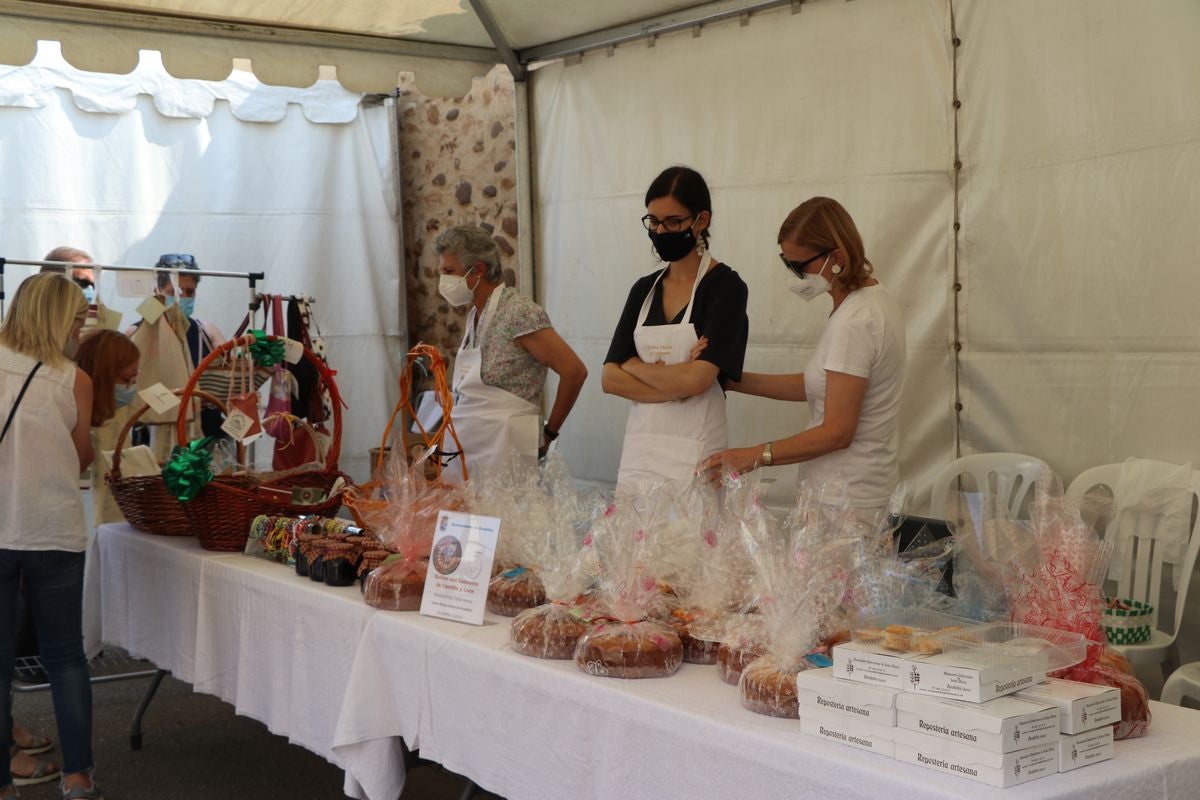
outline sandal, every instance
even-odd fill
[[[14,735],[13,740],[16,747],[23,753],[30,756],[41,755],[54,749],[54,744],[52,740],[46,737],[27,732],[31,743],[27,745],[23,745],[18,742]]]
[[[63,776],[60,782],[63,800],[103,800],[103,796],[98,784],[92,779],[90,788],[84,788],[80,787],[70,788],[66,787],[66,776]]]
[[[32,772],[27,774],[22,774],[10,769],[13,786],[30,786],[50,782],[61,776],[61,769],[56,765],[41,759],[36,759],[35,766]],[[21,751],[15,745],[12,751],[12,757],[16,757]]]

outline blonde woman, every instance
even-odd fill
[[[82,644],[82,585],[87,532],[77,479],[93,458],[90,431],[93,399],[91,379],[65,355],[75,349],[89,306],[80,288],[63,274],[43,273],[28,279],[17,290],[9,315],[0,329],[0,509],[0,609],[14,610],[22,580],[38,634],[41,661],[49,677],[63,758],[62,796],[71,800],[96,800],[102,796],[91,776],[92,697],[87,665]],[[0,737],[11,748],[11,683],[14,669],[16,626],[14,613],[0,613]],[[16,796],[8,760],[0,759],[0,799]]]
[[[816,486],[838,478],[848,483],[851,506],[866,520],[885,506],[898,480],[898,415],[905,374],[906,346],[904,323],[897,301],[875,276],[857,228],[847,211],[834,199],[814,196],[793,210],[784,221],[779,232],[780,259],[798,281],[788,288],[807,302],[830,296],[833,309],[803,373],[786,374],[745,373],[729,390],[785,401],[808,402],[811,420],[804,431],[787,438],[746,447],[728,449],[706,460],[704,467],[711,471],[723,466],[743,472],[762,466],[802,463],[800,476]]]

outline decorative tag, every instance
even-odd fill
[[[251,430],[255,425],[255,420],[240,410],[235,408],[228,415],[220,428],[235,440],[244,442]]]
[[[97,310],[98,324],[102,329],[118,330],[123,317],[122,313],[113,309],[103,306],[99,306]]]
[[[123,297],[149,297],[153,295],[156,287],[156,276],[152,273],[128,272],[117,272],[117,286],[118,294]]]
[[[285,360],[290,364],[299,364],[304,357],[304,347],[303,343],[292,339],[284,338],[283,341],[285,348]]]
[[[163,304],[153,297],[148,297],[137,307],[137,311],[147,323],[153,324],[165,313],[166,308]]]
[[[483,623],[489,584],[501,520],[498,518],[441,510],[431,551],[420,614],[478,625]]]
[[[137,394],[153,411],[159,414],[165,414],[180,406],[180,398],[171,390],[161,383],[157,383],[141,391]]]

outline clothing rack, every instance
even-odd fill
[[[177,267],[146,267],[126,265],[111,265],[86,262],[75,262],[11,259],[0,257],[0,319],[4,316],[6,296],[4,282],[6,265],[42,267],[62,267],[65,271],[71,269],[89,269],[118,272],[179,273],[201,277],[211,277],[244,279],[249,282],[250,300],[249,307],[252,313],[257,308],[260,296],[257,291],[257,284],[265,279],[265,273],[261,271],[248,273],[206,269],[187,269],[181,270]]]

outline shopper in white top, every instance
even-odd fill
[[[75,800],[95,800],[101,796],[91,777],[91,688],[82,643],[82,581],[87,532],[79,489],[79,474],[93,458],[90,434],[93,383],[64,353],[76,345],[88,310],[82,290],[64,274],[44,273],[25,280],[18,289],[0,334],[0,485],[0,635],[0,745],[11,746],[11,683],[14,670],[17,596],[22,580],[38,634],[41,661],[49,677],[63,758],[63,797]],[[8,761],[0,758],[0,799],[15,795]]]
[[[865,521],[885,506],[898,481],[898,416],[905,372],[906,348],[904,323],[896,300],[873,275],[873,264],[866,258],[860,234],[845,208],[830,198],[814,197],[791,211],[780,229],[779,242],[784,265],[801,280],[789,289],[809,302],[829,293],[833,302],[829,320],[803,373],[779,375],[746,372],[730,390],[786,401],[808,401],[812,420],[804,431],[785,439],[747,447],[729,449],[706,460],[703,467],[714,472],[722,468],[744,472],[762,466],[802,463],[800,477],[817,486],[837,479],[847,482],[851,505]]]

